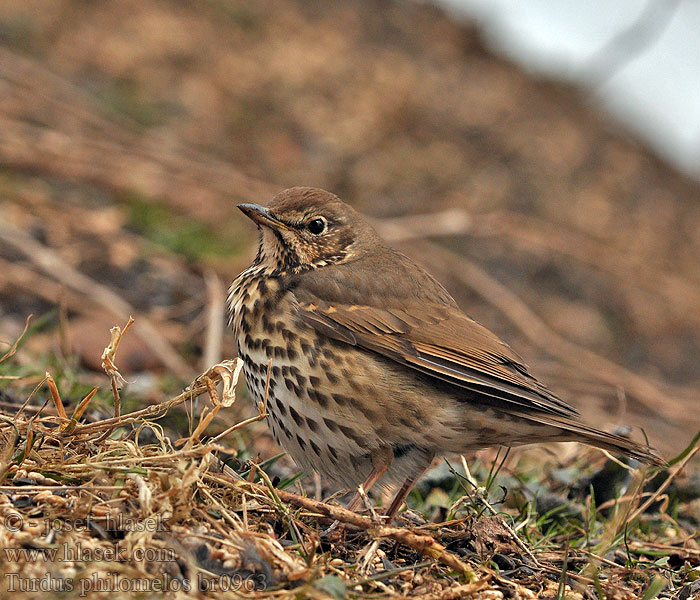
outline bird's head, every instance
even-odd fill
[[[329,192],[317,188],[296,187],[284,191],[275,196],[268,207],[252,204],[239,204],[238,208],[259,226],[260,233],[257,263],[275,272],[300,272],[314,268],[351,261],[368,253],[381,242],[379,237],[354,209]]]

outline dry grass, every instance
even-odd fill
[[[658,587],[691,583],[700,557],[694,534],[668,513],[670,496],[662,495],[699,448],[694,446],[671,468],[664,483],[644,491],[645,478],[638,472],[626,495],[598,507],[588,504],[586,519],[560,520],[536,513],[535,501],[517,509],[506,504],[494,509],[493,489],[500,466],[494,462],[482,488],[464,464],[466,476],[453,475],[475,486],[472,491],[452,493],[438,522],[428,522],[412,511],[405,513],[397,526],[384,523],[369,503],[366,517],[343,509],[335,502],[322,502],[275,487],[263,469],[251,462],[243,476],[218,458],[232,453],[225,436],[266,416],[263,404],[258,414],[213,437],[206,432],[215,415],[234,403],[239,361],[223,362],[196,379],[184,392],[167,400],[130,413],[118,414],[121,376],[116,366],[116,352],[124,332],[116,326],[102,358],[115,402],[115,416],[84,422],[96,390],[91,390],[68,415],[55,379],[49,374],[29,391],[23,404],[0,420],[0,541],[4,571],[2,590],[31,599],[38,591],[67,592],[69,597],[108,591],[123,597],[167,591],[169,597],[215,597],[232,590],[249,597],[324,598],[409,596],[422,599],[475,598],[639,598]],[[208,399],[190,423],[188,436],[173,441],[157,420],[181,405],[191,406],[198,396]],[[644,556],[683,556],[684,568],[672,570],[665,561],[650,562]],[[328,536],[322,534],[335,519],[344,526]],[[17,343],[9,349],[0,364],[11,362]],[[34,404],[39,394],[46,399],[40,406]]]

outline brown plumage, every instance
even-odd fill
[[[520,358],[494,334],[464,314],[442,285],[407,257],[389,248],[356,211],[325,190],[295,187],[276,196],[267,209],[256,205],[238,205],[260,228],[260,244],[255,262],[232,283],[229,299],[230,314],[249,389],[256,399],[263,400],[266,376],[270,368],[269,423],[276,438],[302,468],[315,470],[352,488],[365,481],[365,490],[379,480],[384,484],[405,482],[388,512],[394,515],[413,483],[436,455],[465,452],[496,445],[508,446],[547,441],[579,441],[654,464],[662,463],[653,450],[619,436],[599,431],[581,422],[576,410],[549,391],[530,374]]]

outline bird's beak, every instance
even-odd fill
[[[236,205],[242,212],[259,226],[266,226],[275,229],[289,229],[289,227],[270,213],[269,209],[260,205],[249,203],[244,203]]]

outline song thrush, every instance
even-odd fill
[[[268,422],[274,437],[304,471],[314,470],[352,489],[362,482],[366,491],[381,478],[384,486],[404,482],[387,513],[393,517],[417,478],[437,455],[467,452],[491,446],[509,446],[550,441],[578,441],[655,464],[662,463],[652,449],[599,430],[580,422],[578,412],[539,383],[515,353],[494,334],[464,314],[443,286],[412,260],[389,247],[359,214],[330,192],[311,188],[294,188],[279,193],[268,207],[243,203],[237,206],[259,226],[259,247],[254,263],[237,277],[230,287],[229,310],[248,387],[255,400],[263,401],[269,368]],[[359,498],[356,494],[349,508],[354,508]]]

